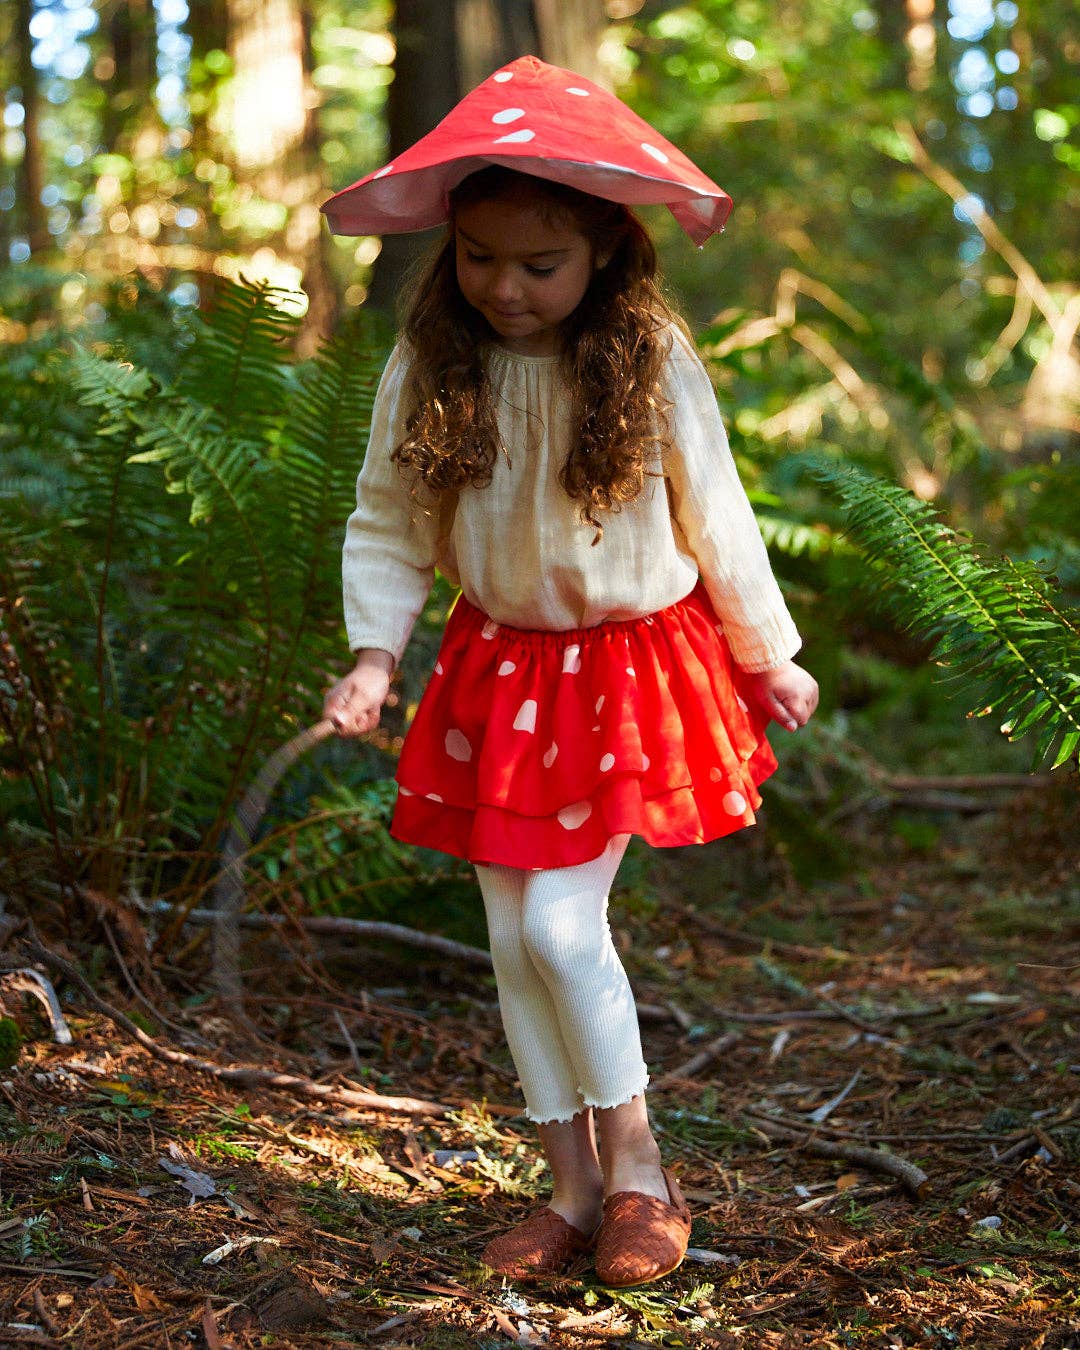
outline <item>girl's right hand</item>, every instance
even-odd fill
[[[378,724],[382,706],[388,696],[393,659],[390,653],[375,649],[359,651],[355,668],[330,689],[324,699],[323,716],[332,722],[338,735],[344,737],[360,736],[373,730]]]

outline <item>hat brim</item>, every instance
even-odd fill
[[[628,206],[665,204],[696,245],[702,245],[712,234],[721,232],[733,206],[730,197],[718,187],[714,193],[651,175],[615,162],[578,161],[512,154],[466,156],[414,169],[401,169],[385,177],[372,176],[334,195],[321,208],[334,235],[409,233],[437,227],[448,223],[450,192],[467,176],[490,165],[499,165],[566,185]]]

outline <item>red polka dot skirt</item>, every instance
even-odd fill
[[[657,847],[706,842],[752,824],[761,801],[758,786],[777,766],[764,732],[765,719],[740,696],[740,675],[702,586],[688,597],[648,617],[571,631],[534,631],[499,625],[461,597],[450,616],[433,673],[407,736],[398,767],[399,794],[391,831],[396,838],[481,863],[504,864],[525,869],[570,866],[598,857],[614,834],[635,833]]]

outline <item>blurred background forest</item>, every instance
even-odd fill
[[[779,576],[806,637],[805,660],[824,688],[817,724],[797,738],[776,737],[784,768],[769,796],[768,846],[808,881],[844,866],[837,828],[860,804],[895,805],[899,777],[1025,773],[1033,763],[1074,774],[1080,723],[1075,597],[1080,580],[1080,288],[1080,17],[1070,0],[696,0],[317,0],[9,0],[0,14],[3,126],[0,172],[0,554],[4,626],[0,692],[0,814],[7,819],[0,891],[66,907],[73,895],[197,906],[212,888],[222,832],[245,784],[272,748],[318,718],[322,691],[349,660],[340,619],[338,551],[400,278],[422,239],[330,238],[318,206],[429,129],[460,95],[504,61],[529,51],[607,84],[729,191],[737,204],[726,233],[698,253],[661,208],[647,211],[671,288],[698,335]],[[433,653],[450,594],[439,585],[416,636],[384,731],[365,746],[326,744],[287,777],[250,859],[253,903],[389,916],[409,897],[418,922],[477,935],[469,881],[445,859],[402,850],[386,834],[395,751]],[[932,848],[933,818],[879,809],[880,825]]]

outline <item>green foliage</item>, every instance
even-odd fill
[[[296,366],[288,348],[297,326],[280,293],[267,286],[224,284],[216,309],[198,324],[175,379],[165,380],[134,359],[119,360],[82,347],[22,376],[25,383],[44,384],[61,427],[52,458],[46,428],[38,492],[10,495],[0,525],[3,649],[0,671],[0,792],[16,845],[6,864],[27,882],[45,876],[118,895],[132,888],[156,897],[175,885],[207,885],[223,825],[258,759],[300,725],[316,719],[322,687],[343,656],[340,616],[340,540],[385,351],[383,338],[357,322],[347,327],[311,361]],[[8,411],[4,429],[20,475],[26,420]]]
[[[844,509],[846,528],[861,546],[882,600],[902,622],[932,644],[931,659],[948,668],[978,700],[972,715],[996,715],[1010,739],[1033,733],[1035,766],[1051,756],[1054,769],[1075,756],[1080,745],[1080,615],[1066,608],[1051,579],[1030,562],[985,559],[943,522],[934,508],[900,487],[874,478],[854,468],[816,460],[813,475],[838,497]]]
[[[0,1019],[0,1071],[10,1069],[17,1061],[21,1052],[23,1041],[22,1033],[17,1023],[10,1017],[3,1015]]]

